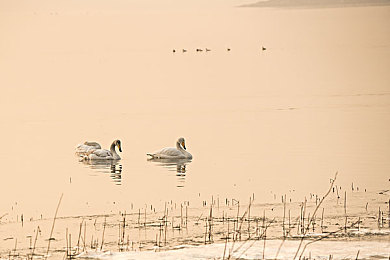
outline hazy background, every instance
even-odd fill
[[[39,1],[0,1],[0,139],[1,187],[0,213],[13,211],[35,217],[43,213],[52,215],[60,195],[65,193],[60,213],[66,215],[108,211],[129,207],[130,203],[142,205],[152,203],[162,207],[166,200],[186,200],[209,199],[212,195],[224,198],[228,196],[246,200],[254,191],[257,201],[268,201],[287,193],[299,199],[311,192],[322,194],[335,172],[339,170],[339,185],[350,186],[352,182],[363,189],[376,190],[389,188],[390,151],[390,7],[295,9],[239,8],[250,1],[128,1],[121,0]],[[110,167],[94,169],[77,161],[73,147],[86,140],[97,141],[107,149],[114,139],[120,139],[123,144],[121,186],[110,177]],[[177,177],[174,171],[146,161],[146,153],[174,144],[179,136],[186,137],[188,150],[195,158],[186,166],[186,176]],[[207,47],[213,51],[196,53],[195,49]]]

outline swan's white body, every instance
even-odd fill
[[[120,140],[115,140],[111,145],[110,150],[104,149],[92,149],[87,153],[82,155],[82,159],[85,160],[120,160],[121,158],[117,153],[114,147],[118,147],[119,151],[122,152],[121,148],[121,144]]]
[[[162,149],[153,153],[148,153],[147,155],[151,156],[151,158],[156,159],[192,159],[192,155],[188,152],[186,151],[185,142],[184,138],[179,138],[177,142],[176,143],[176,148],[171,147],[165,148]]]
[[[86,155],[90,153],[94,150],[98,149],[102,149],[101,148],[100,144],[99,144],[95,142],[89,142],[87,141],[83,143],[85,144],[81,144],[77,145],[75,154],[81,156]]]

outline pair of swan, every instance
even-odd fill
[[[115,150],[116,146],[121,153],[121,144],[120,140],[115,140],[111,145],[110,150],[102,149],[100,145],[95,142],[84,142],[84,144],[81,144],[76,147],[76,155],[80,156],[84,160],[120,160],[120,157]],[[186,151],[185,139],[181,137],[177,140],[176,144],[176,148],[170,147],[159,150],[153,153],[148,153],[146,154],[152,158],[150,159],[192,159],[192,155]]]

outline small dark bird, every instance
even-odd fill
[[[206,52],[211,51],[211,49],[206,48]]]
[[[265,51],[267,49],[263,46],[262,45],[262,50]]]
[[[227,47],[227,51],[230,51],[232,49],[228,48]]]
[[[202,52],[204,50],[200,49],[196,49],[197,52]]]
[[[182,50],[183,53],[188,51],[185,49]]]
[[[177,50],[173,49],[173,53],[177,52],[175,51]]]

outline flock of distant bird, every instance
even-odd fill
[[[202,52],[204,51],[209,52],[212,50],[208,48],[203,49],[197,48],[196,47],[196,52]],[[267,50],[266,49],[266,47],[262,46],[261,49],[263,51]],[[187,49],[182,49],[183,54],[184,53],[187,52]],[[231,48],[227,48],[226,51],[230,52],[231,50]],[[178,51],[175,49],[173,49],[172,52],[175,53]]]

